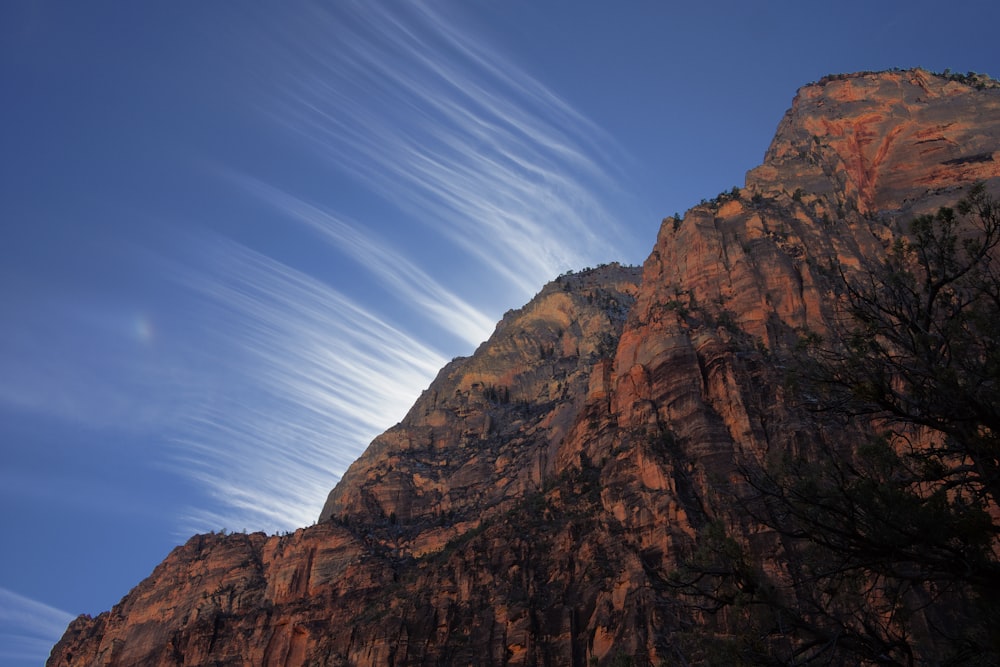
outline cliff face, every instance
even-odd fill
[[[471,358],[457,359],[443,369],[400,424],[378,437],[332,491],[319,520],[339,519],[349,523],[356,517],[388,517],[398,526],[401,550],[416,555],[439,549],[446,541],[479,524],[487,516],[508,510],[525,493],[542,485],[559,466],[558,449],[591,394],[590,377],[595,366],[608,367],[639,286],[640,270],[611,265],[581,274],[564,276],[544,288],[524,309],[508,312],[494,334]],[[428,530],[423,524],[429,518],[437,518],[441,528]]]
[[[678,635],[714,621],[679,607],[664,582],[709,519],[722,519],[767,563],[773,547],[744,517],[725,513],[719,500],[741,482],[735,468],[741,457],[796,447],[813,435],[790,407],[773,360],[806,328],[823,331],[831,311],[827,270],[834,262],[852,268],[882,253],[897,232],[894,223],[958,199],[964,187],[977,180],[1000,179],[1000,91],[991,82],[949,80],[919,70],[833,77],[800,89],[761,165],[748,174],[746,186],[664,222],[642,271],[613,265],[556,279],[523,308],[508,314],[474,356],[448,364],[401,423],[377,438],[331,493],[318,523],[288,536],[198,535],[174,552],[110,612],[74,621],[52,653],[49,665],[393,665],[584,665],[611,661],[619,652],[653,662],[670,658]]]

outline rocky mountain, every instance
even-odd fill
[[[856,268],[887,251],[905,220],[955,202],[974,181],[1000,186],[1000,87],[992,80],[912,70],[832,76],[799,90],[760,166],[749,172],[745,184],[664,222],[642,270],[612,265],[559,277],[520,310],[508,312],[476,354],[448,363],[400,423],[377,438],[331,492],[317,524],[282,537],[260,534],[198,535],[176,549],[111,611],[75,620],[53,650],[48,665],[534,665],[649,664],[682,664],[685,637],[727,632],[727,618],[682,604],[668,583],[681,558],[693,553],[707,524],[721,521],[766,566],[781,574],[773,537],[726,501],[745,483],[737,471],[741,459],[800,447],[817,435],[787,394],[779,362],[804,331],[826,331],[834,314],[830,267]]]

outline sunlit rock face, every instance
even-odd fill
[[[897,222],[957,198],[975,180],[1000,181],[1000,91],[991,82],[951,80],[916,70],[826,78],[799,91],[761,166],[749,172],[746,185],[664,222],[642,270],[613,265],[560,277],[520,310],[509,312],[473,356],[449,363],[399,424],[377,438],[331,493],[318,523],[288,536],[199,535],[175,551],[109,613],[75,620],[53,652],[49,665],[581,665],[610,663],[620,652],[653,663],[671,659],[676,633],[723,623],[679,607],[664,582],[707,521],[720,519],[745,540],[770,570],[774,546],[745,516],[724,513],[719,500],[739,486],[738,460],[796,447],[815,436],[797,416],[781,382],[780,358],[805,329],[823,331],[833,312],[828,271],[836,262],[850,269],[882,254],[898,232]]]
[[[438,548],[446,541],[479,524],[489,515],[504,511],[566,465],[558,459],[559,446],[578,419],[591,391],[591,376],[595,367],[608,367],[638,289],[639,269],[610,265],[578,274],[564,275],[544,288],[527,306],[507,313],[492,336],[472,357],[455,360],[444,368],[401,423],[377,438],[331,493],[319,520],[352,520],[356,517],[388,517],[398,525],[401,548],[419,553]],[[440,529],[428,531],[425,525],[411,531],[411,523],[424,521],[439,516]]]
[[[748,186],[765,194],[794,193],[794,188],[828,197],[835,206],[871,213],[905,210],[915,203],[926,203],[927,196],[962,183],[995,177],[1000,156],[995,139],[1000,131],[1000,100],[996,81],[976,76],[965,81],[942,77],[918,70],[828,77],[800,90],[779,127],[762,166],[748,173]]]

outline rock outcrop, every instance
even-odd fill
[[[178,548],[110,612],[74,621],[53,651],[49,665],[567,665],[608,664],[620,653],[654,664],[672,659],[678,636],[722,622],[682,608],[665,582],[681,554],[690,553],[707,521],[722,520],[765,562],[773,556],[769,537],[719,501],[742,483],[736,467],[742,458],[795,447],[815,436],[790,407],[775,361],[805,329],[823,331],[831,314],[830,269],[858,267],[886,250],[905,219],[956,200],[974,180],[1000,184],[1000,89],[990,80],[949,78],[914,70],[830,77],[800,89],[760,167],[749,172],[746,185],[662,223],[655,246],[641,270],[612,265],[558,278],[522,309],[508,313],[475,355],[447,364],[402,422],[377,438],[331,493],[317,524],[287,536],[201,535]]]

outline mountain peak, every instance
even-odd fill
[[[1000,136],[1000,83],[979,75],[947,76],[916,69],[830,76],[801,88],[779,125],[775,137],[765,155],[764,164],[747,173],[747,187],[753,192],[770,196],[794,194],[795,190],[835,198],[837,206],[871,215],[879,211],[902,211],[931,191],[947,192],[951,199],[956,188],[995,176],[1000,157],[996,150]]]
[[[578,416],[579,404],[588,394],[592,369],[610,360],[638,288],[640,269],[613,264],[561,276],[547,285],[524,307],[507,313],[492,336],[471,357],[456,359],[443,369],[401,423],[379,436],[344,476],[325,504],[319,521],[334,519],[347,523],[381,517],[388,519],[401,550],[425,553],[514,503],[558,471],[556,445]]]
[[[749,172],[745,185],[665,221],[642,269],[612,265],[559,277],[526,305],[508,313],[473,355],[447,364],[401,422],[376,438],[330,494],[317,524],[290,535],[198,536],[174,552],[110,612],[75,621],[51,654],[49,665],[315,664],[320,665],[607,665],[623,654],[652,665],[675,656],[685,637],[726,635],[727,618],[681,607],[667,582],[710,525],[722,525],[745,543],[761,567],[780,577],[775,540],[750,517],[731,510],[742,458],[796,451],[817,436],[787,397],[779,362],[805,330],[822,332],[834,315],[833,266],[852,270],[884,255],[899,234],[899,220],[953,201],[973,181],[1000,179],[1000,88],[986,82],[910,70],[827,77],[799,90],[760,166]]]

